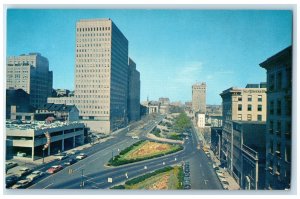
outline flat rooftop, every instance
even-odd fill
[[[79,124],[81,123],[77,121],[73,122],[66,122],[56,121],[52,123],[47,124],[45,121],[39,121],[25,122],[21,124],[16,123],[15,121],[7,120],[6,123],[6,129],[13,130],[26,130],[31,129],[36,130],[49,129],[53,128],[66,126],[74,124]]]

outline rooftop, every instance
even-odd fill
[[[40,121],[26,122],[22,123],[10,120],[7,120],[6,123],[6,129],[13,130],[29,130],[27,129],[38,130],[47,129],[59,127],[75,124],[79,124],[81,122],[74,121],[76,122],[64,122],[56,121],[52,123],[47,124],[45,121]]]

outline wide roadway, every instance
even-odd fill
[[[164,167],[178,164],[179,166],[184,161],[189,161],[190,163],[192,189],[223,189],[212,167],[212,163],[210,159],[208,159],[203,151],[196,148],[198,143],[194,131],[192,131],[191,137],[185,141],[183,150],[176,153],[161,157],[140,162],[125,165],[117,167],[109,167],[105,166],[109,159],[120,151],[138,140],[126,136],[127,131],[125,130],[117,135],[112,139],[100,144],[98,144],[84,151],[90,156],[68,167],[59,172],[46,177],[30,187],[30,189],[106,189],[110,187],[121,183],[127,180]],[[151,121],[143,127],[146,131],[151,129],[156,125],[155,121]],[[112,178],[112,182],[108,182],[108,178]],[[157,118],[156,122],[162,119],[161,118]]]

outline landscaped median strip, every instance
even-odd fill
[[[182,188],[181,183],[181,178],[182,174],[179,172],[183,169],[182,168],[178,166],[173,167],[169,166],[163,168],[147,174],[134,178],[130,180],[126,181],[124,185],[118,185],[111,188],[112,189],[151,189],[155,190],[166,189],[180,189]]]
[[[174,153],[183,149],[183,146],[175,144],[171,144],[163,143],[148,141],[143,140],[136,143],[128,147],[122,151],[121,151],[119,155],[116,156],[111,158],[108,163],[108,166],[117,166],[126,164],[140,161],[154,158],[163,156],[169,154]]]

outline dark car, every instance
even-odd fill
[[[19,178],[17,175],[10,175],[12,176],[7,176],[6,179],[6,188],[8,188],[12,186],[13,185],[18,182]]]
[[[77,162],[77,160],[73,158],[69,159],[67,162],[63,163],[68,166],[73,164]]]
[[[185,186],[184,184],[184,189],[191,189],[191,185],[190,184],[186,184]]]
[[[186,173],[184,173],[184,177],[190,177],[190,173],[188,172]]]

